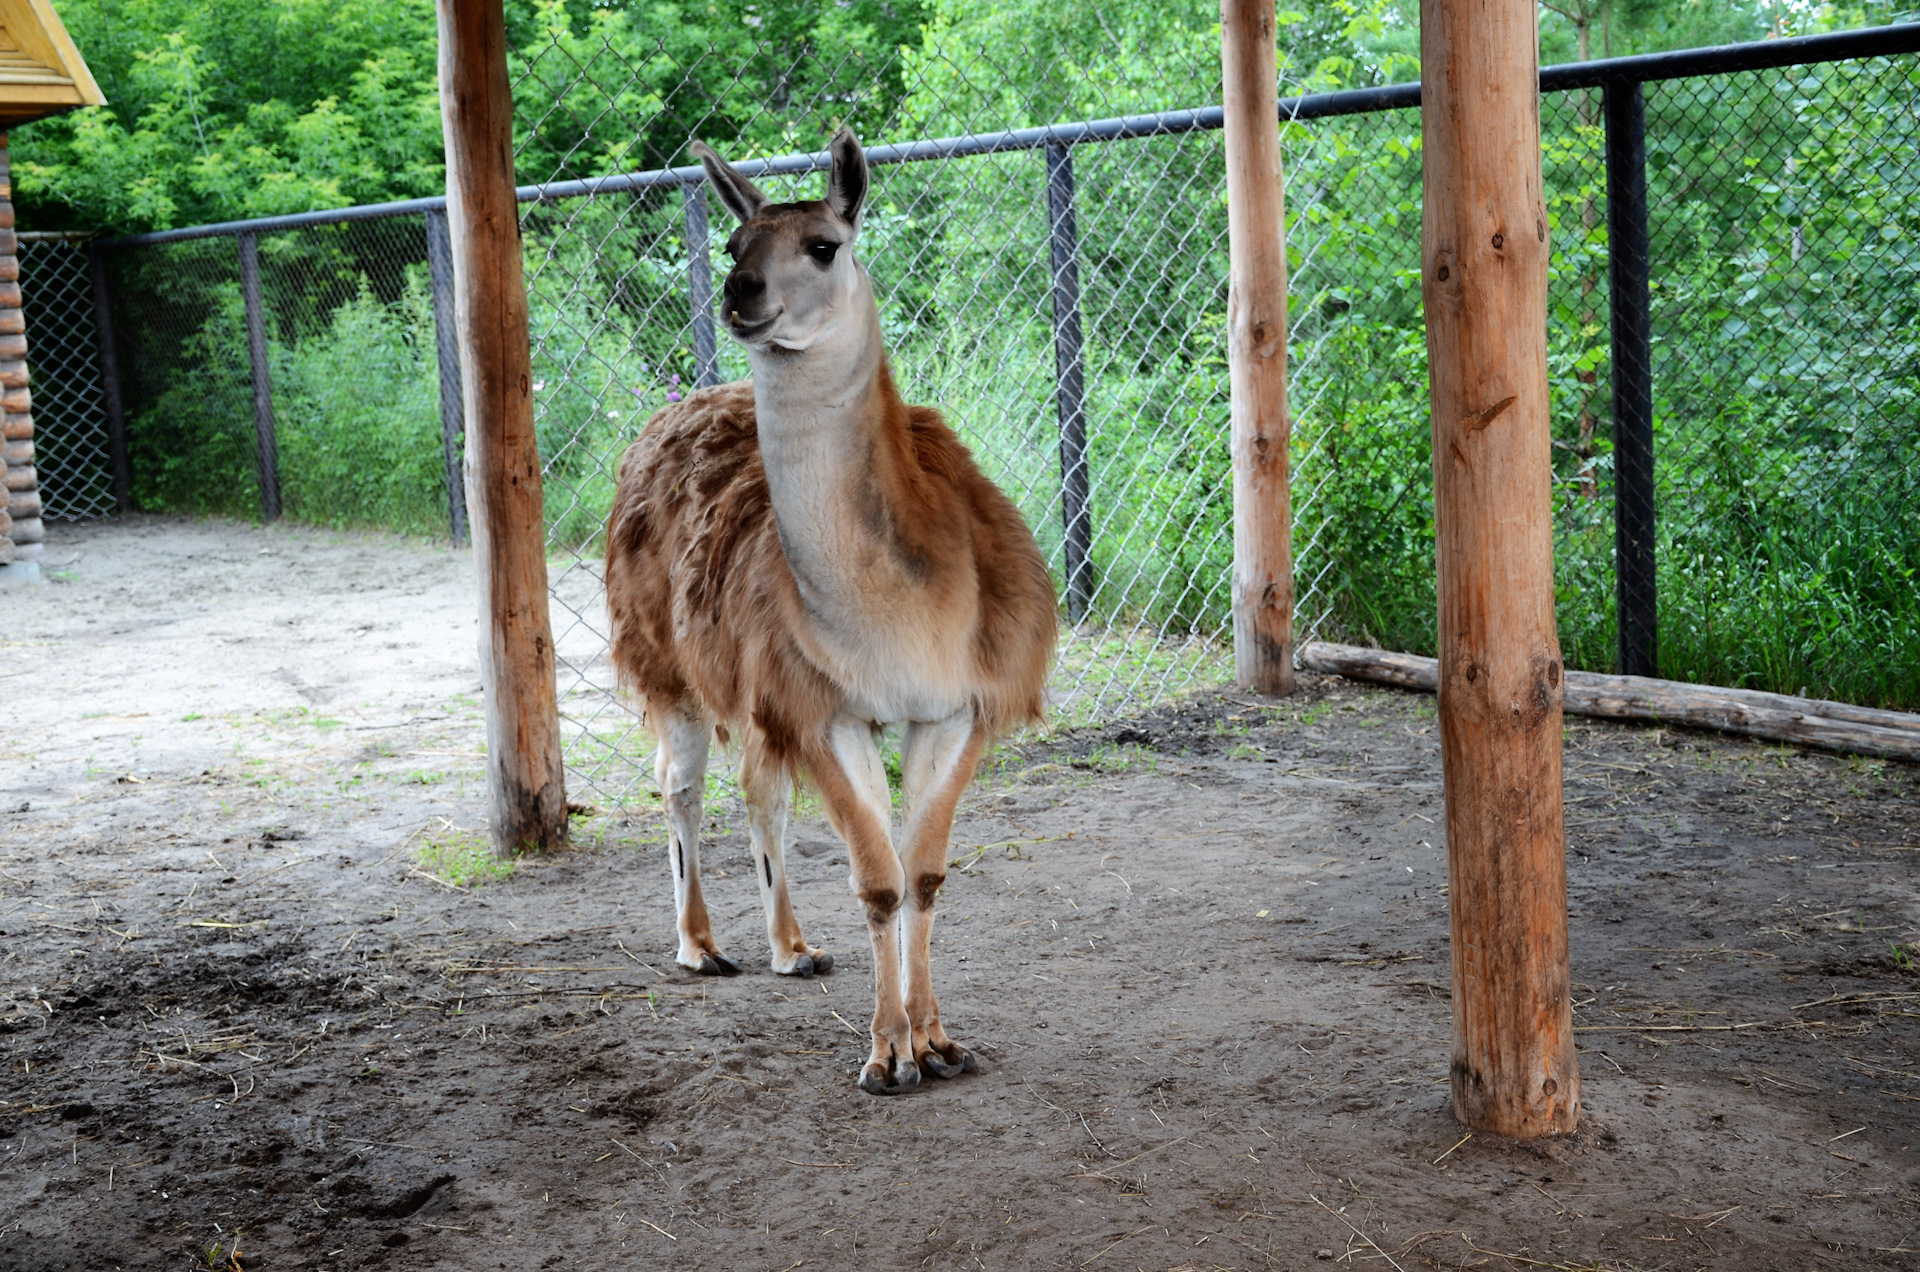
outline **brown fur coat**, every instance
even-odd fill
[[[606,588],[613,629],[613,662],[624,684],[648,700],[692,704],[721,728],[742,731],[762,762],[803,768],[845,700],[841,689],[807,652],[803,628],[810,622],[781,546],[761,458],[751,382],[738,382],[697,391],[657,412],[623,458],[606,543]],[[978,587],[971,674],[976,717],[992,735],[1040,717],[1056,633],[1054,588],[1030,532],[1015,505],[987,478],[935,409],[901,404],[887,376],[886,462],[880,464],[897,546],[927,562],[928,587]],[[957,554],[971,553],[971,571]]]

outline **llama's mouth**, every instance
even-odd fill
[[[738,311],[731,311],[728,316],[728,330],[730,335],[740,342],[750,344],[767,334],[784,311],[781,310],[762,320],[755,322],[743,321]]]

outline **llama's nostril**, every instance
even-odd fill
[[[758,273],[736,271],[729,274],[725,284],[725,289],[729,296],[736,299],[744,299],[760,296],[765,290],[765,281]]]

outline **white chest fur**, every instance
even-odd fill
[[[976,623],[977,589],[930,577],[926,553],[903,541],[896,520],[897,493],[880,467],[881,418],[876,406],[883,354],[870,292],[853,309],[864,321],[845,321],[800,352],[771,349],[752,354],[759,441],[780,539],[810,622],[801,642],[844,691],[854,711],[874,721],[943,720],[973,699],[971,644]]]

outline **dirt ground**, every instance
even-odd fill
[[[858,1093],[871,963],[840,847],[815,816],[799,821],[789,865],[802,924],[840,959],[832,977],[800,982],[770,975],[741,815],[720,788],[708,889],[718,932],[747,975],[706,981],[673,968],[671,894],[659,817],[643,803],[577,818],[577,848],[462,887],[446,882],[482,817],[472,583],[458,554],[393,539],[153,519],[53,532],[45,587],[6,592],[0,800],[0,1269],[449,1269],[1180,1268],[1835,1269],[1920,1267],[1920,976],[1914,969],[1920,770],[1707,735],[1569,720],[1567,746],[1573,963],[1586,1113],[1577,1136],[1533,1145],[1465,1135],[1448,1110],[1447,922],[1433,701],[1319,678],[1279,703],[1214,692],[1097,729],[1004,748],[964,803],[934,946],[947,1026],[982,1057],[980,1072],[889,1101]]]

